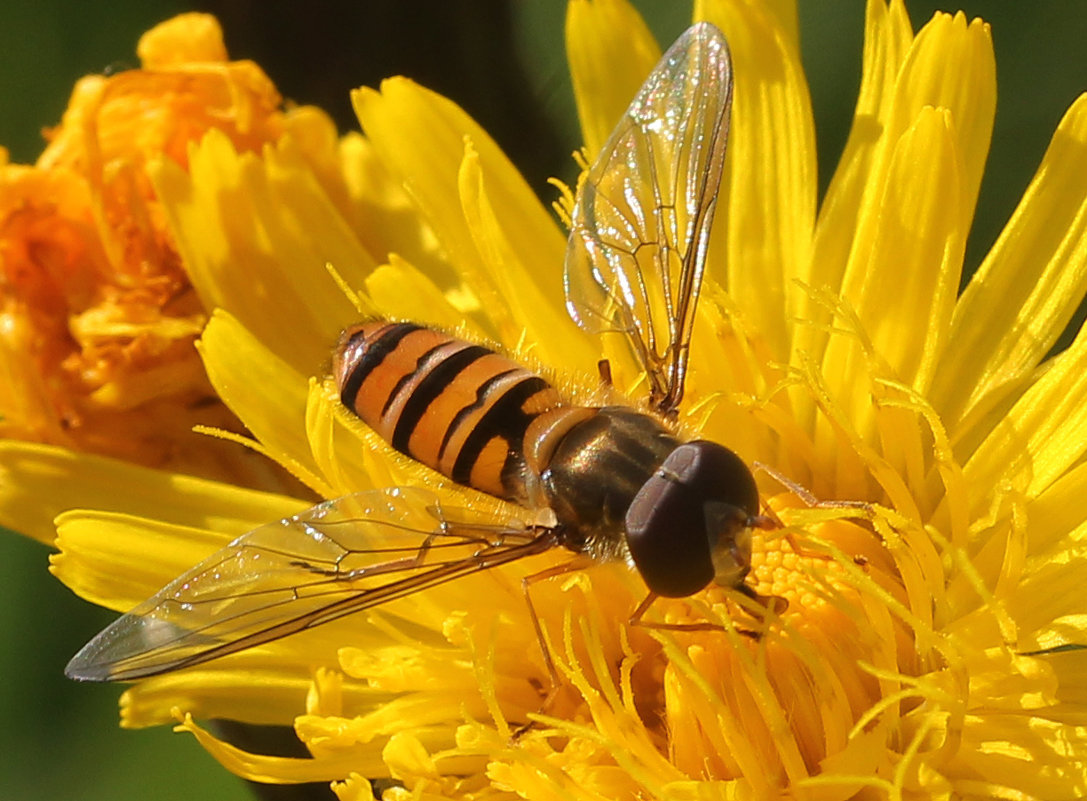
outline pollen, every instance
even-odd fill
[[[828,594],[855,593],[858,576],[880,574],[880,583],[901,583],[884,545],[877,534],[863,521],[841,518],[803,526],[791,525],[784,528],[758,532],[753,541],[751,571],[746,582],[757,594],[787,602],[786,618],[794,616],[807,617],[818,612],[828,601]],[[819,512],[809,513],[794,508],[792,514],[819,518]]]

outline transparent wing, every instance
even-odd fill
[[[163,588],[160,592],[117,620],[88,643],[69,663],[65,674],[77,680],[106,681],[137,679],[193,665],[292,634],[456,578],[548,550],[556,544],[551,529],[493,525],[494,517],[461,509],[443,509],[436,495],[413,487],[359,493],[323,503],[295,516],[250,531]]]
[[[674,414],[682,397],[688,350],[711,224],[724,163],[733,85],[730,55],[722,33],[704,21],[689,28],[664,55],[642,87],[579,188],[565,264],[567,308],[578,325],[591,332],[621,331],[648,377],[651,405],[666,415]]]

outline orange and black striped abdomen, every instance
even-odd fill
[[[419,325],[376,320],[345,330],[336,353],[335,371],[342,402],[397,450],[461,483],[503,498],[524,502],[527,498],[525,442],[529,427],[542,413],[564,406],[557,391],[540,376],[492,350]]]

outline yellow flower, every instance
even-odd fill
[[[332,780],[340,799],[370,798],[369,778],[392,778],[426,798],[907,798],[1067,798],[1087,794],[1087,638],[1081,565],[1087,442],[1087,333],[1056,357],[1045,358],[1083,295],[1087,272],[1087,96],[1070,108],[1021,204],[966,291],[958,295],[963,248],[982,174],[995,109],[995,68],[987,25],[940,13],[915,36],[900,1],[868,3],[864,73],[852,134],[817,214],[814,134],[792,6],[704,0],[695,13],[723,29],[733,52],[736,85],[728,164],[692,349],[682,425],[788,477],[824,502],[809,508],[771,476],[760,474],[760,487],[788,528],[756,536],[752,585],[789,603],[771,612],[757,641],[736,631],[750,604],[723,589],[653,605],[651,620],[718,623],[719,631],[670,631],[625,625],[645,587],[625,566],[608,564],[535,585],[532,595],[565,686],[533,729],[510,737],[540,706],[549,679],[520,588],[520,577],[564,560],[554,553],[440,586],[354,617],[201,665],[138,682],[121,699],[124,726],[181,721],[229,770],[262,782]],[[492,141],[457,106],[403,78],[353,96],[365,134],[340,139],[334,163],[304,157],[305,131],[291,132],[257,155],[214,130],[189,151],[189,169],[159,158],[148,172],[194,287],[214,313],[198,345],[212,386],[265,452],[325,498],[372,488],[434,481],[345,414],[322,372],[338,330],[364,313],[416,320],[495,340],[574,387],[593,387],[601,347],[565,317],[561,284],[564,233]],[[133,497],[125,512],[62,514],[54,571],[82,596],[126,610],[238,533],[305,506],[295,499],[127,466],[113,468]],[[568,9],[568,45],[587,148],[596,151],[660,52],[633,11],[619,0],[573,1]],[[296,760],[249,754],[212,736],[193,717],[293,726],[313,758]],[[16,484],[15,459],[78,484],[92,473],[86,460],[12,446],[2,463]],[[443,483],[443,504],[479,508],[480,495]],[[636,377],[618,370],[619,388],[632,391]]]

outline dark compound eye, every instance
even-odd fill
[[[748,546],[744,535],[750,520],[758,514],[758,492],[752,473],[738,456],[723,446],[707,441],[695,441],[678,446],[637,493],[626,515],[627,541],[632,558],[651,591],[666,597],[683,597],[699,591],[716,578],[715,556],[728,584],[738,584],[747,570]]]

